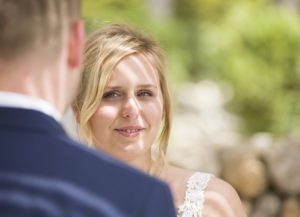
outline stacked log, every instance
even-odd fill
[[[220,154],[222,161],[222,175],[221,177],[231,184],[238,192],[243,200],[245,200],[248,204],[246,208],[250,217],[300,217],[300,142],[297,140],[285,139],[275,143],[269,147],[268,154],[260,155],[255,151],[255,147],[250,148],[247,144],[236,147],[230,149],[222,150]]]

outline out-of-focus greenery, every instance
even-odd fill
[[[175,6],[174,15],[167,18],[161,18],[153,15],[149,9],[146,0],[83,0],[83,15],[87,23],[87,33],[110,23],[128,23],[145,32],[153,38],[157,40],[165,51],[169,66],[169,75],[172,83],[187,81],[197,81],[208,78],[221,83],[226,83],[232,86],[234,93],[233,99],[227,108],[242,118],[242,130],[247,136],[257,132],[270,132],[276,135],[300,132],[299,104],[300,94],[300,20],[299,13],[269,0],[174,0]]]
[[[231,6],[221,20],[215,23],[201,23],[200,45],[201,49],[199,53],[201,60],[202,71],[219,80],[229,82],[233,87],[235,91],[235,97],[230,106],[231,109],[244,118],[244,130],[248,133],[253,133],[259,131],[267,131],[279,134],[300,130],[299,127],[300,71],[300,38],[299,15],[281,7],[268,4],[239,3]]]

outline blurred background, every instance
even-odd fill
[[[128,23],[156,40],[164,51],[168,64],[168,73],[173,94],[174,120],[168,154],[168,161],[182,167],[211,173],[224,179],[234,186],[243,200],[249,217],[300,217],[300,56],[300,0],[125,0],[83,0],[83,16],[86,22],[86,29],[88,34],[106,25],[116,23]],[[68,111],[63,124],[72,136],[76,137],[76,129],[70,121],[72,114]]]

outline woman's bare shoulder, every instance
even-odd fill
[[[228,183],[223,180],[216,177],[212,176],[205,191],[205,201],[203,209],[203,217],[213,216],[218,217],[247,217],[243,207],[240,199],[237,193],[233,187]]]
[[[187,183],[189,179],[194,173],[194,171],[192,171],[185,169],[180,168],[175,166],[169,165],[168,166],[167,172],[168,176],[166,181],[167,181],[172,191],[175,205],[177,208],[184,203],[186,192],[187,187]]]

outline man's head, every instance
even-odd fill
[[[0,0],[0,58],[4,60],[11,60],[36,52],[48,59],[51,58],[57,54],[70,28],[80,16],[80,0]]]
[[[68,103],[70,103],[75,92],[80,75],[79,71],[82,60],[84,40],[84,23],[80,18],[81,0],[0,0],[0,90],[4,91],[17,92],[46,100],[55,106],[60,112],[64,111]]]

